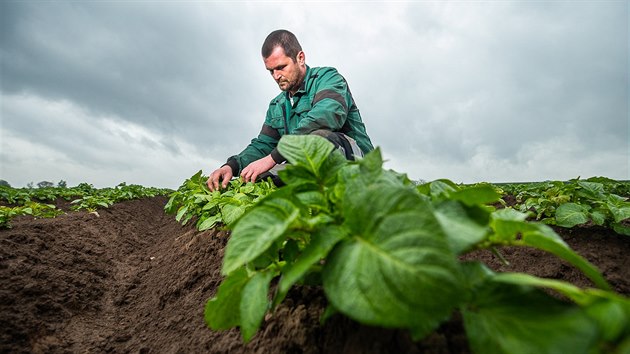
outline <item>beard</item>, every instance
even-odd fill
[[[294,80],[279,80],[278,85],[281,90],[285,92],[295,93],[300,87],[302,83],[303,79],[303,77],[302,77],[298,74],[297,78]]]
[[[283,91],[293,91],[293,89],[297,86],[298,86],[296,82],[294,80],[293,82],[288,80],[282,80],[278,82],[278,84],[279,88]]]

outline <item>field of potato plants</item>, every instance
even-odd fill
[[[98,189],[86,182],[74,187],[15,188],[0,186],[0,224],[0,228],[10,228],[12,219],[18,216],[32,216],[36,218],[53,218],[66,212],[55,204],[65,205],[69,204],[69,209],[75,211],[84,210],[95,213],[97,208],[106,208],[118,202],[169,194],[172,190],[134,185],[129,185],[122,183],[115,187]]]
[[[175,191],[161,190],[119,185],[107,196],[91,191],[66,197],[60,192],[51,191],[52,200],[23,190],[2,189],[2,211],[5,222],[0,233],[2,248],[0,275],[8,287],[1,292],[1,352],[161,352],[257,353],[278,352],[307,353],[630,353],[630,183],[601,177],[519,184],[458,184],[445,179],[419,184],[394,171],[384,169],[379,148],[356,162],[346,161],[325,139],[314,136],[285,136],[278,149],[290,163],[280,176],[286,186],[277,188],[269,180],[252,184],[233,179],[226,190],[209,192],[202,170],[188,179]],[[33,201],[59,214],[39,215]]]

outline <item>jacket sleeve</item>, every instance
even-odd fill
[[[280,138],[280,135],[276,128],[272,128],[270,117],[270,111],[268,111],[266,119],[258,136],[251,140],[250,144],[238,155],[231,156],[225,164],[231,167],[234,176],[238,176],[244,167],[261,158],[270,154],[274,150],[278,143]]]
[[[348,114],[348,109],[352,104],[352,97],[348,90],[348,86],[344,78],[334,69],[330,69],[319,73],[318,81],[314,85],[315,92],[312,102],[312,106],[309,112],[299,123],[298,127],[295,129],[294,134],[308,134],[319,129],[323,129],[333,131],[340,131],[346,122]]]

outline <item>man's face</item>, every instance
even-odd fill
[[[305,75],[306,70],[305,61],[305,56],[304,52],[300,51],[295,59],[296,61],[287,56],[281,47],[276,47],[268,58],[264,59],[264,63],[266,68],[270,73],[282,91],[287,91],[293,94],[298,90]]]

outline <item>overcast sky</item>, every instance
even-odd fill
[[[268,33],[281,27],[297,34],[310,66],[334,66],[347,79],[374,146],[381,146],[387,168],[406,173],[413,179],[432,180],[445,177],[459,183],[558,180],[595,176],[630,180],[628,92],[629,58],[629,9],[627,1],[605,1],[343,2],[220,2],[120,1],[64,2],[60,1],[2,1],[0,5],[1,81],[0,178],[18,188],[30,182],[66,180],[71,187],[85,181],[99,187],[114,186],[121,182],[175,188],[201,168],[208,175],[231,155],[239,153],[260,130],[269,101],[280,92],[260,58],[260,46]]]

